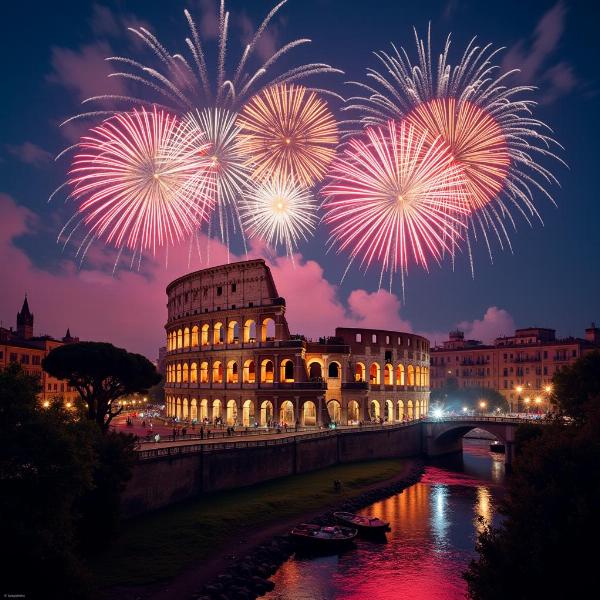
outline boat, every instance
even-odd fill
[[[493,441],[495,442],[490,443],[489,450],[490,448],[490,452],[497,453],[505,453],[505,445],[502,443],[498,441]]]
[[[333,515],[337,522],[343,525],[352,527],[357,529],[360,534],[366,535],[383,534],[388,531],[390,531],[390,524],[376,517],[366,515],[365,516],[347,512],[334,512]]]
[[[290,533],[291,536],[299,546],[305,549],[320,551],[335,551],[342,550],[352,545],[357,533],[357,529],[340,526],[322,526],[304,523],[293,528]]]

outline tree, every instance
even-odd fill
[[[152,363],[142,355],[130,353],[109,343],[91,342],[82,342],[60,346],[51,351],[42,363],[44,370],[54,377],[67,380],[78,392],[85,405],[84,409],[89,419],[96,422],[104,432],[108,431],[111,420],[121,412],[122,407],[117,409],[114,404],[117,399],[127,394],[138,393],[145,393],[147,389],[159,382],[161,378]]]
[[[518,430],[516,438],[516,453],[513,476],[509,479],[507,494],[501,509],[504,519],[499,527],[488,527],[478,539],[478,559],[472,562],[465,574],[471,598],[475,600],[586,597],[598,583],[596,554],[592,551],[600,534],[600,472],[597,466],[600,461],[600,413],[597,393],[600,376],[598,356],[589,355],[580,359],[573,365],[560,371],[554,378],[554,393],[559,415],[544,426],[529,425]]]
[[[595,351],[584,356],[571,365],[556,372],[553,378],[553,390],[552,401],[560,415],[572,418],[579,426],[588,419],[591,414],[600,410],[600,351]]]
[[[0,524],[0,536],[4,545],[2,572],[3,593],[11,592],[29,597],[53,597],[78,598],[86,595],[88,582],[86,573],[77,552],[77,515],[72,508],[93,487],[93,470],[96,456],[89,430],[98,431],[97,427],[81,422],[59,402],[46,409],[40,407],[36,397],[39,390],[37,378],[27,375],[15,364],[0,372]]]
[[[443,387],[432,390],[430,400],[431,405],[438,404],[442,405],[445,409],[460,412],[465,405],[469,410],[480,410],[479,404],[482,400],[486,402],[486,411],[493,411],[499,408],[503,411],[507,411],[509,406],[505,398],[495,389],[480,387],[475,387],[459,388],[456,379],[449,377]]]

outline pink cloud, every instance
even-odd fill
[[[27,141],[19,145],[7,145],[6,147],[9,153],[16,157],[24,163],[38,166],[51,161],[52,159],[52,154],[34,143]]]
[[[513,318],[506,310],[493,306],[487,309],[481,320],[465,321],[458,324],[458,328],[465,332],[465,338],[480,340],[486,343],[491,343],[495,338],[506,335],[511,335],[515,329],[515,324]]]
[[[125,93],[124,83],[117,78],[108,76],[114,72],[110,64],[105,59],[113,54],[109,44],[105,42],[100,42],[83,46],[77,50],[72,50],[67,48],[53,47],[52,51],[51,62],[53,70],[47,77],[48,81],[61,85],[76,94],[81,101],[92,96],[106,94],[112,94],[121,95]]]

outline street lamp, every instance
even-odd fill
[[[487,403],[484,401],[480,401],[479,405],[481,409],[482,414],[483,414],[485,407],[486,409]]]
[[[465,413],[466,414],[468,410],[468,407],[464,406],[463,406],[462,410],[464,414]]]
[[[536,408],[536,412],[539,413],[540,413],[540,407],[542,400],[543,399],[539,396],[536,396],[534,402],[535,400]]]
[[[531,399],[528,396],[524,398],[524,400],[526,407],[526,411],[529,416],[529,404]]]
[[[523,390],[523,386],[519,385],[515,388],[518,395],[517,398],[517,413],[521,412],[520,411],[521,394]]]

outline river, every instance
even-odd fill
[[[489,441],[465,439],[463,455],[428,465],[421,480],[401,493],[367,507],[363,512],[375,515],[390,522],[392,529],[384,543],[359,540],[354,548],[341,555],[313,558],[290,558],[273,577],[275,589],[266,596],[270,600],[328,600],[332,599],[357,600],[453,600],[466,598],[466,584],[461,576],[473,555],[477,533],[482,526],[478,517],[497,523],[497,506],[504,490],[504,456],[489,453]]]

